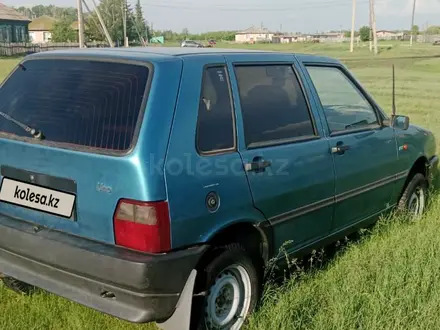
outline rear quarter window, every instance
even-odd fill
[[[212,66],[206,68],[203,74],[201,96],[199,102],[197,129],[197,148],[200,153],[205,154],[230,151],[234,149],[235,143],[235,135],[231,92],[227,72],[225,66]]]
[[[67,146],[91,148],[107,151],[124,152],[131,148],[137,125],[143,107],[150,70],[146,65],[88,60],[52,59],[38,59],[24,62],[4,83],[0,90],[0,111],[25,125],[41,130],[45,137],[45,141],[63,144]],[[21,128],[12,122],[0,117],[0,132],[12,134],[21,137],[30,136]]]

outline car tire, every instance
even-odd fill
[[[204,295],[194,297],[192,312],[191,329],[196,330],[239,330],[245,322],[250,313],[255,310],[260,294],[261,275],[259,269],[260,269],[243,247],[238,244],[230,244],[220,248],[216,248],[213,252],[214,257],[200,270],[196,282],[196,287],[199,292],[204,292]]]
[[[410,215],[415,218],[418,218],[423,215],[426,210],[427,206],[428,190],[428,183],[426,177],[420,173],[416,173],[412,178],[406,187],[400,199],[398,206],[399,211],[402,211]]]
[[[0,277],[0,278],[5,286],[6,287],[11,290],[15,292],[20,294],[27,295],[31,294],[34,290],[36,288],[31,285],[24,282],[18,280],[12,277],[5,276]]]

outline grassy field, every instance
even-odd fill
[[[429,213],[420,222],[410,223],[397,219],[384,220],[357,243],[350,244],[327,263],[323,269],[300,272],[294,278],[278,288],[269,288],[262,307],[251,319],[247,330],[288,329],[433,329],[440,328],[439,314],[440,306],[440,198],[434,197]],[[396,64],[398,113],[409,115],[413,123],[422,125],[434,131],[440,145],[440,117],[437,113],[440,109],[440,58],[426,58],[440,54],[440,47],[417,46],[413,49],[403,46],[390,48],[382,43],[382,52],[377,58],[371,59],[368,50],[362,47],[352,55],[338,45],[281,46],[259,46],[283,51],[317,53],[342,58],[360,80],[387,112],[391,112],[391,65]],[[111,318],[58,297],[40,291],[29,298],[11,293],[0,286],[0,330],[17,329],[127,329],[148,330],[155,328],[151,325],[134,325]],[[0,75],[5,75],[17,61],[0,59]],[[408,58],[415,55],[422,58]]]
[[[287,52],[291,52],[315,54],[321,54],[344,59],[368,59],[372,57],[369,51],[369,43],[365,43],[355,44],[354,53],[349,52],[350,43],[302,43],[280,44],[238,44],[232,43],[220,42],[214,47],[219,48],[238,48]],[[379,55],[380,58],[396,58],[422,56],[422,57],[431,56],[440,56],[440,47],[427,44],[416,44],[409,48],[409,43],[404,43],[392,41],[382,41],[378,43]],[[179,46],[179,43],[169,43],[165,46]]]

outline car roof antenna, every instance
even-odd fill
[[[396,114],[396,109],[395,92],[395,67],[393,63],[392,68],[392,115],[395,116]]]

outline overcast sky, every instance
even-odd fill
[[[217,30],[234,30],[263,25],[271,30],[279,30],[282,25],[282,31],[299,32],[311,32],[344,29],[349,29],[351,25],[351,6],[352,0],[213,0],[140,0],[143,6],[146,19],[154,24],[154,29],[171,29],[179,32],[184,28],[188,28],[190,32],[199,32]],[[413,0],[376,0],[377,29],[397,29],[402,28],[409,29],[411,22],[411,16]],[[417,0],[417,5],[415,22],[422,28],[425,24],[440,25],[440,0]],[[30,6],[38,4],[64,6],[76,6],[76,0],[0,0],[7,5],[23,6]],[[357,0],[356,26],[368,25],[368,0]],[[129,4],[134,4],[137,0],[128,0]],[[85,0],[91,5],[92,0]]]

